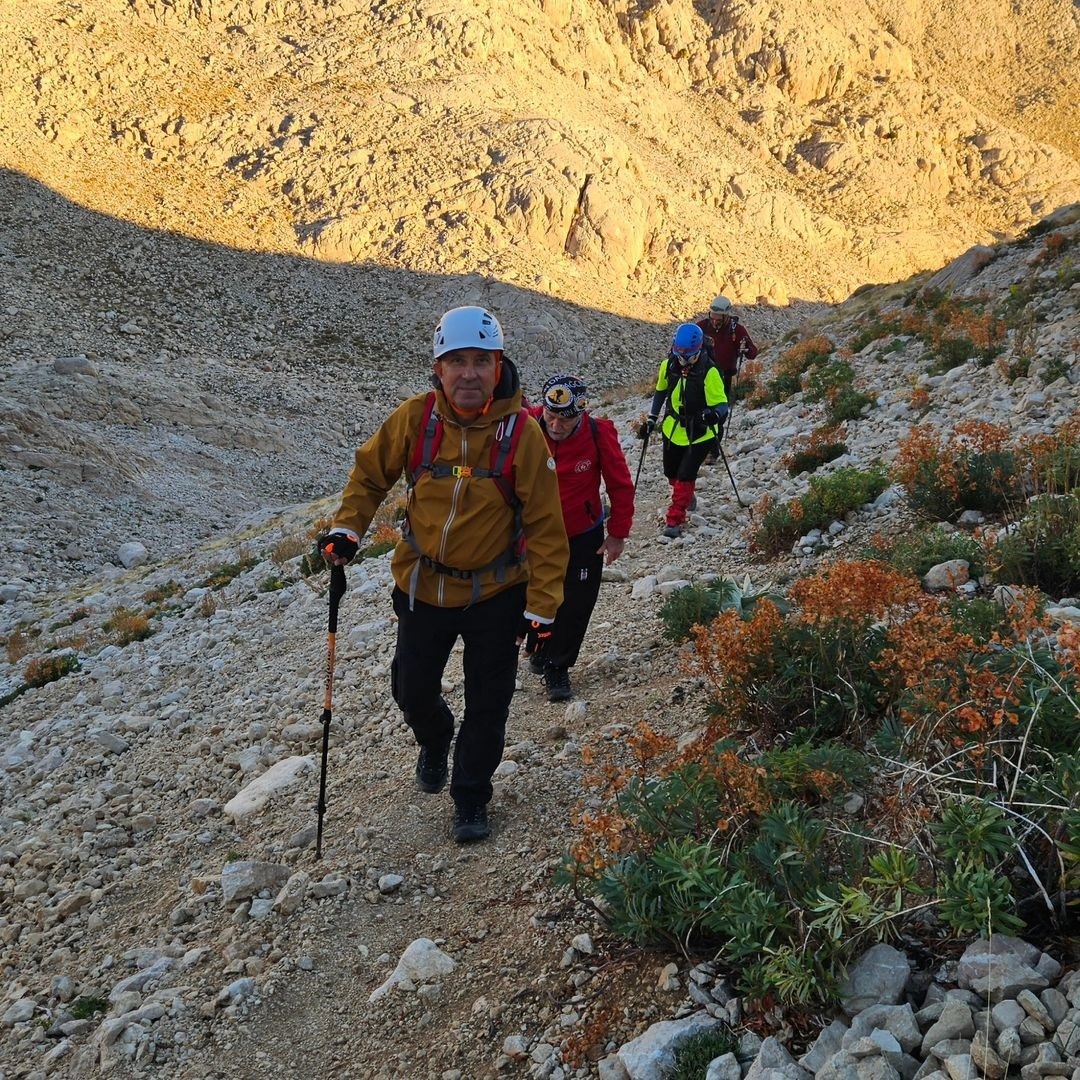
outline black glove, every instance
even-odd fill
[[[646,438],[655,431],[658,425],[658,417],[655,415],[650,415],[647,419],[640,424],[637,430],[637,437],[642,440]]]
[[[721,426],[728,412],[728,407],[725,403],[717,406],[707,408],[703,411],[702,416],[706,425],[710,427]]]
[[[338,556],[348,562],[354,558],[359,548],[359,538],[356,533],[344,528],[336,528],[317,539],[317,547],[326,559],[330,555]]]
[[[551,623],[545,624],[523,616],[519,636],[524,639],[525,652],[529,655],[538,657],[542,655],[552,635],[553,627]]]

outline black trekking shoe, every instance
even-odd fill
[[[485,806],[460,806],[456,807],[453,831],[453,839],[458,843],[471,843],[485,839],[491,834]]]
[[[544,678],[548,693],[548,702],[556,702],[569,700],[574,696],[570,683],[568,671],[549,668],[544,671]]]
[[[449,746],[441,750],[433,750],[427,747],[422,747],[418,756],[415,769],[415,779],[416,785],[420,790],[430,794],[436,794],[442,791],[447,783]]]
[[[538,655],[530,655],[528,663],[528,668],[533,674],[542,675],[544,674],[545,668],[543,660]]]

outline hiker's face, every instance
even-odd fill
[[[722,329],[727,327],[730,321],[730,315],[714,312],[710,312],[710,320],[713,327],[718,329]]]
[[[435,372],[440,380],[445,395],[457,410],[472,412],[482,409],[491,397],[498,378],[498,362],[494,352],[477,348],[464,348],[445,353],[434,365]]]
[[[569,416],[554,412],[545,407],[543,411],[544,424],[551,439],[556,442],[562,441],[571,435],[576,429],[580,420],[580,415]]]

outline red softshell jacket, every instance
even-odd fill
[[[608,529],[610,535],[620,539],[628,538],[632,526],[634,502],[633,483],[614,423],[609,419],[592,417],[586,412],[572,435],[561,441],[547,440],[551,455],[555,461],[565,528],[568,538],[590,531],[600,522],[603,511],[599,486],[602,479],[612,506]],[[543,428],[541,406],[534,406],[529,410]]]

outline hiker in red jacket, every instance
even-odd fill
[[[708,315],[695,324],[702,330],[711,347],[713,362],[720,372],[724,385],[726,399],[731,402],[733,383],[742,359],[754,359],[759,351],[734,312],[732,302],[724,296],[717,296],[712,302]]]
[[[569,542],[570,555],[563,587],[564,597],[542,656],[530,656],[530,670],[544,676],[550,702],[569,700],[573,695],[567,670],[576,662],[599,591],[603,565],[615,561],[622,553],[632,525],[634,492],[630,473],[612,420],[593,417],[587,411],[587,387],[579,377],[562,374],[549,378],[542,391],[542,404],[529,409],[544,431],[556,467],[563,518]],[[612,505],[605,536],[604,509],[601,500],[601,480]]]

